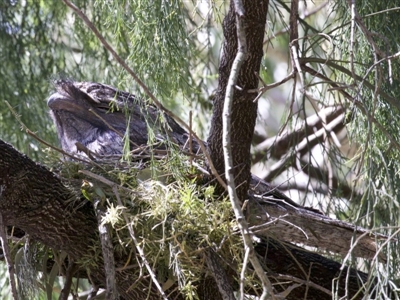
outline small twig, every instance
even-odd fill
[[[291,117],[293,113],[293,108],[295,101],[296,92],[297,80],[295,75],[293,77],[293,84],[292,86],[290,98],[291,98],[288,114],[284,123],[281,127],[277,135],[278,136],[280,136],[285,129],[289,123]],[[297,73],[293,73],[295,74]]]
[[[340,148],[341,146],[339,139],[333,131],[328,131],[326,128],[326,124],[327,122],[326,117],[324,114],[320,115],[320,111],[321,111],[316,102],[320,99],[316,99],[310,92],[306,91],[305,90],[304,94],[309,101],[314,110],[316,114],[321,120],[322,121],[321,124],[325,129],[326,130],[324,140],[328,140],[326,138],[328,134],[329,134],[337,147]]]
[[[309,73],[317,77],[322,79],[331,85],[332,87],[337,88],[340,93],[347,99],[357,106],[365,116],[380,129],[396,148],[400,150],[400,145],[389,133],[385,128],[385,127],[380,124],[369,112],[360,101],[356,99],[343,90],[344,89],[339,88],[338,84],[319,72],[316,71],[310,67],[304,66],[304,70]],[[390,104],[396,107],[400,107],[400,105],[397,100],[385,94],[385,99],[387,99]]]
[[[305,81],[304,80],[304,76],[302,68],[300,64],[298,55],[297,51],[297,47],[294,45],[290,44],[290,51],[292,55],[294,64],[294,69],[296,69],[299,75],[300,81],[302,88],[304,88],[305,84],[304,86]]]
[[[8,275],[11,288],[12,299],[16,300],[18,299],[17,288],[16,290],[15,274],[14,265],[12,261],[11,256],[10,250],[7,239],[6,227],[3,221],[3,216],[1,212],[0,213],[0,237],[3,253],[8,270]],[[0,200],[1,198],[1,189],[0,191]]]
[[[311,128],[318,127],[322,126],[321,121],[321,115],[325,117],[326,119],[334,117],[335,115],[343,113],[345,109],[341,106],[333,106],[329,107],[326,107],[320,110],[319,115],[315,114],[306,118],[305,120],[300,123],[297,123],[293,130],[285,130],[279,135],[274,136],[267,139],[262,142],[254,147],[254,152],[256,156],[253,161],[257,162],[265,157],[265,152],[269,152],[272,157],[278,159],[283,156],[286,152],[282,152],[281,148],[287,148],[286,144],[287,145],[291,144],[291,141],[297,141],[303,139],[307,134]],[[259,158],[258,153],[261,154]]]
[[[291,54],[292,62],[294,62],[293,71],[297,71],[299,75],[301,84],[301,88],[304,88],[304,75],[299,62],[298,53],[299,44],[298,42],[299,38],[298,33],[298,10],[299,0],[292,0],[291,3],[290,13],[289,20],[289,45]]]
[[[213,249],[206,249],[204,252],[204,256],[207,266],[214,278],[220,292],[224,300],[235,300],[234,291],[230,283],[227,275],[221,264],[221,260],[219,258],[217,253],[215,253]]]
[[[277,223],[279,221],[280,221],[289,225],[296,229],[297,229],[304,235],[305,239],[307,239],[308,241],[309,238],[306,232],[299,226],[291,222],[284,219],[284,218],[287,214],[284,215],[279,217],[272,221]],[[275,201],[276,203],[276,199],[271,197],[262,197],[266,199],[270,198],[269,200]],[[260,225],[260,226],[264,225],[268,225],[270,222],[268,222],[268,223]],[[285,202],[288,206],[292,206],[289,203]],[[293,207],[296,209],[297,209],[297,207]],[[263,231],[265,230],[261,230],[259,231]]]
[[[400,10],[400,7],[393,7],[395,8],[390,8],[382,10],[380,10],[377,12],[371,13],[364,16],[363,18],[369,17],[380,14],[384,13],[388,13],[388,12]]]
[[[349,48],[350,56],[350,68],[352,75],[353,80],[356,81],[355,73],[354,60],[354,42],[355,36],[354,38],[355,30],[355,0],[351,0],[350,2],[351,12],[351,25],[350,44],[350,50]]]
[[[390,241],[397,241],[396,237],[400,232],[400,228],[397,228],[397,226],[393,228],[395,228],[397,229],[394,233],[389,236],[381,245],[380,243],[378,250],[377,250],[375,255],[372,260],[374,261],[378,259],[382,252],[382,251],[387,245]]]
[[[342,92],[345,89],[353,88],[353,86],[335,82],[318,71],[306,66],[307,63],[322,63],[347,75],[352,76],[351,71],[344,67],[336,63],[332,60],[328,60],[314,57],[303,57],[299,59],[301,64],[302,64],[304,71],[323,80],[325,83],[329,83],[331,86],[327,91],[335,90],[339,90],[346,98],[352,100],[353,98],[349,95]],[[386,93],[379,89],[379,95],[384,99],[391,105],[399,109],[400,109],[400,102],[394,97]],[[374,84],[365,79],[363,83],[366,87],[370,89],[374,89]],[[363,78],[355,73],[355,78],[358,80],[363,80]],[[390,56],[388,56],[389,60],[390,62]]]
[[[194,166],[193,165],[193,161],[192,142],[192,110],[190,110],[189,115],[189,129],[190,127],[189,134],[189,153],[190,153],[189,157],[190,167]]]
[[[296,284],[292,284],[291,286],[287,287],[288,288],[284,291],[283,291],[277,295],[278,297],[282,299],[286,299],[291,292],[296,288],[301,286],[303,284],[298,283]]]
[[[385,55],[383,51],[378,47],[373,38],[374,34],[370,32],[363,22],[361,17],[358,13],[356,9],[355,0],[348,0],[350,6],[352,10],[352,26],[354,21],[356,23],[363,33],[368,42],[373,50],[374,62],[375,62],[374,66],[380,63],[377,57],[384,57]],[[375,82],[374,101],[374,105],[376,105],[377,97],[378,92],[379,94],[380,87],[381,73],[379,69],[375,69]],[[391,71],[391,62],[389,58],[388,60],[389,83],[392,84],[391,79],[392,81],[391,75],[392,77]],[[374,113],[374,110],[372,110],[372,117]]]
[[[95,285],[92,282],[91,284],[92,286],[90,290],[89,294],[87,298],[87,300],[91,300],[95,299],[99,290],[99,287]]]
[[[324,127],[320,129],[316,132],[306,137],[298,144],[294,148],[294,150],[287,154],[270,168],[269,172],[265,176],[263,180],[270,181],[281,171],[283,167],[291,165],[290,163],[294,158],[298,157],[300,152],[306,149],[315,141],[317,141],[322,138],[327,130],[331,132],[335,127],[341,125],[346,115],[341,114]]]
[[[280,216],[277,218],[272,218],[272,220],[266,223],[258,225],[256,225],[249,227],[249,230],[251,230],[251,232],[255,234],[255,233],[264,231],[277,223],[280,219],[285,217],[289,215],[287,214]]]
[[[324,2],[318,6],[314,7],[313,9],[309,11],[306,11],[298,18],[304,20],[317,13],[330,3],[328,2],[330,1],[326,1]],[[289,31],[289,27],[287,26],[277,32],[272,34],[272,37],[268,37],[264,42],[263,44],[265,45],[266,44],[276,37],[286,33]]]
[[[361,83],[359,85],[359,92],[357,93],[360,93],[362,85],[366,80],[370,72],[378,65],[384,61],[388,60],[389,61],[400,56],[400,52],[398,52],[394,54],[383,58],[378,61],[377,61],[369,68],[368,69],[365,73],[365,74],[362,79]]]
[[[94,206],[97,220],[100,239],[102,250],[104,265],[106,281],[106,299],[119,299],[119,296],[117,288],[116,275],[115,265],[114,252],[111,236],[110,229],[108,224],[104,224],[103,219],[105,215],[105,211],[101,199],[97,198],[94,201]]]
[[[284,83],[293,78],[294,78],[296,73],[295,73],[293,69],[292,72],[284,78],[281,80],[268,85],[264,85],[262,88],[254,90],[248,90],[249,94],[250,93],[258,92],[258,94],[254,100],[253,101],[253,102],[257,102],[259,99],[266,91],[276,87]]]
[[[59,298],[59,300],[67,300],[71,291],[72,284],[74,275],[76,270],[76,266],[71,257],[68,257],[68,266],[66,270],[64,287],[63,288],[61,291]]]
[[[245,276],[248,262],[249,258],[249,255],[250,249],[248,248],[245,249],[245,254],[243,260],[243,264],[242,269],[240,275],[240,299],[244,299],[244,295],[245,295],[244,291],[245,281]]]
[[[346,262],[351,259],[353,250],[354,250],[359,243],[360,242],[361,242],[364,237],[372,234],[372,230],[370,231],[366,231],[363,233],[359,235],[356,235],[356,231],[354,234],[354,238],[351,241],[350,248],[347,253],[347,255],[343,258],[342,263],[340,270],[342,270],[343,271],[346,266]],[[378,258],[383,261],[386,262],[387,259],[384,253],[376,251],[376,253],[374,256],[375,259]]]
[[[271,277],[278,279],[289,280],[295,282],[306,285],[313,288],[321,291],[325,293],[330,296],[332,296],[332,294],[331,290],[329,290],[317,284],[308,280],[304,280],[293,276],[287,275],[277,274],[273,274],[272,272]]]
[[[148,271],[153,283],[157,288],[159,292],[164,300],[168,300],[168,299],[161,286],[157,279],[157,278],[148,261],[145,255],[144,251],[140,246],[140,244],[137,239],[133,228],[132,224],[125,213],[123,212],[122,211],[122,215],[127,225],[130,236],[132,239],[143,263]],[[115,185],[112,188],[117,200],[118,205],[123,206],[124,206],[120,198],[117,187],[119,186]]]
[[[105,178],[102,176],[91,172],[87,170],[80,170],[77,172],[91,177],[111,187],[117,186],[117,187],[122,189],[130,193],[134,192],[132,190],[122,186],[123,185],[118,185],[118,184]]]
[[[368,29],[363,22],[361,17],[358,12],[355,4],[355,0],[347,0],[347,1],[351,7],[352,11],[352,20],[354,17],[354,21],[362,31],[370,45],[373,49],[375,55],[383,57],[384,55],[382,51],[380,49],[376,44],[372,36],[373,35]]]

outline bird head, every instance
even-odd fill
[[[56,91],[48,98],[47,105],[49,106],[51,116],[56,126],[57,131],[63,150],[70,152],[78,152],[77,143],[82,144],[91,151],[100,155],[121,154],[123,147],[123,137],[127,128],[127,116],[136,117],[134,124],[135,128],[130,130],[140,133],[135,135],[135,142],[138,144],[146,144],[147,140],[147,132],[146,123],[140,111],[139,103],[134,96],[124,92],[120,92],[112,87],[96,83],[86,82],[76,82],[69,80],[60,80],[55,83]]]

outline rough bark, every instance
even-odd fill
[[[84,240],[88,244],[93,243],[97,238],[96,221],[92,210],[86,204],[78,210],[73,209],[78,203],[79,199],[74,192],[66,188],[56,176],[44,167],[34,162],[26,156],[18,152],[10,145],[0,140],[0,208],[6,225],[16,226],[26,232],[33,238],[53,247],[54,249],[66,251],[74,260],[86,255],[90,255],[87,248],[80,246]]]
[[[249,184],[251,162],[250,147],[253,135],[257,112],[257,103],[252,102],[258,94],[247,92],[251,89],[257,88],[259,83],[258,74],[263,53],[262,48],[269,1],[267,0],[260,1],[246,0],[243,3],[245,13],[243,19],[243,23],[245,28],[248,54],[239,73],[236,90],[233,97],[232,120],[231,129],[232,133],[231,140],[231,146],[233,150],[233,161],[235,180],[238,196],[243,202],[246,197]],[[236,16],[233,1],[231,2],[229,11],[223,22],[224,39],[220,64],[219,69],[219,77],[218,86],[213,103],[213,112],[210,131],[208,139],[208,148],[210,156],[218,173],[222,175],[225,171],[222,143],[222,114],[226,89],[228,80],[232,65],[238,50],[236,20]]]
[[[271,239],[267,239],[256,245],[255,250],[263,259],[262,259],[269,271],[271,280],[275,279],[277,284],[275,285],[278,292],[282,292],[297,281],[278,275],[289,274],[298,280],[302,285],[294,289],[285,299],[291,299],[296,300],[300,299],[315,300],[332,299],[332,295],[328,293],[332,291],[334,285],[334,291],[337,290],[339,297],[345,295],[347,290],[347,299],[363,299],[364,296],[363,285],[369,281],[368,274],[345,267],[341,270],[342,265],[334,261],[327,259],[320,255],[305,250],[290,244],[284,243]],[[349,280],[346,285],[346,277],[349,271]],[[318,285],[313,287],[310,283]],[[337,285],[335,287],[334,281]]]

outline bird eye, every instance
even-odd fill
[[[111,109],[110,108],[107,104],[106,106],[97,106],[98,109],[102,111],[107,112]]]

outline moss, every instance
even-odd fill
[[[129,163],[118,160],[105,160],[87,164],[72,161],[68,161],[58,164],[59,172],[66,182],[83,196],[80,201],[93,201],[100,198],[105,212],[102,223],[111,225],[115,255],[129,254],[130,260],[136,259],[137,250],[128,229],[128,225],[132,225],[135,237],[144,251],[147,260],[156,272],[157,277],[162,285],[169,280],[178,281],[180,287],[188,299],[197,298],[196,289],[197,282],[206,272],[202,254],[209,246],[216,250],[221,257],[226,257],[231,267],[236,268],[241,264],[243,246],[239,235],[235,235],[232,230],[235,225],[233,213],[228,199],[214,197],[214,187],[210,185],[200,185],[203,174],[190,164],[187,157],[177,151],[170,151],[161,158],[142,160],[131,159]],[[99,263],[101,247],[98,241],[93,249],[94,256],[82,258],[79,263],[87,268]],[[82,170],[95,174],[96,178],[83,173]],[[118,203],[118,196],[123,204]],[[202,164],[201,159],[198,164]]]

